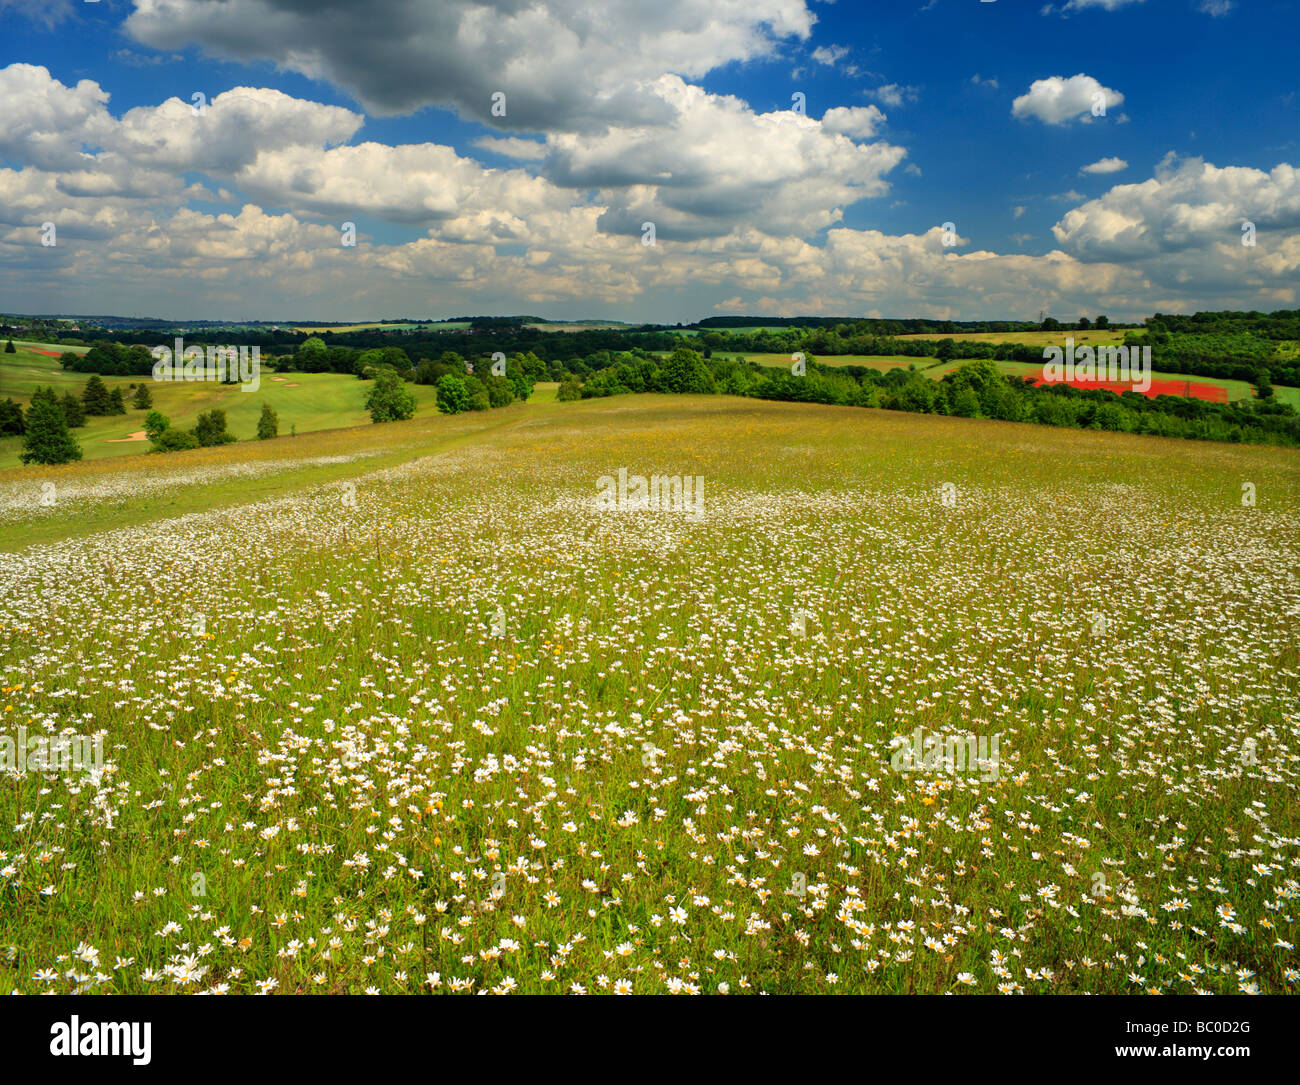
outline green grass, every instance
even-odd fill
[[[628,327],[626,323],[611,321],[584,321],[571,323],[534,323],[522,325],[526,328],[548,332],[571,332],[618,329]]]
[[[34,341],[18,340],[13,340],[16,348],[34,348],[61,353],[68,352],[83,354],[87,353],[91,348],[86,346],[70,345]],[[0,362],[4,355],[0,354]],[[7,339],[2,341],[7,343]]]
[[[883,371],[895,368],[905,368],[914,363],[918,369],[933,363],[936,359],[922,357],[847,355],[814,355],[813,358],[817,363],[832,367],[857,366]],[[741,357],[762,366],[789,368],[792,364],[791,355],[782,353],[746,353],[714,352],[717,357]]]
[[[294,326],[292,330],[310,335],[321,335],[327,331],[337,334],[367,330],[400,330],[425,329],[433,331],[451,329],[459,329],[469,327],[469,322],[450,322],[434,325],[424,325],[412,323],[391,323],[375,322],[321,326]]]
[[[6,775],[0,805],[0,990],[406,992],[435,989],[821,993],[1088,992],[1294,991],[1295,891],[1300,663],[1294,632],[1300,547],[1300,459],[1293,451],[725,397],[632,396],[565,404],[543,395],[527,405],[147,458],[0,472],[0,525],[40,534],[0,557],[0,733],[101,732],[108,768],[97,786],[73,773]],[[706,516],[596,508],[601,478],[619,471],[703,477]],[[896,771],[890,748],[917,729],[1002,740],[993,772]],[[370,451],[383,458],[312,466],[310,459]],[[47,480],[57,484],[53,507],[35,500]],[[211,472],[249,467],[245,483]]]
[[[342,374],[277,374],[263,369],[257,392],[244,392],[240,386],[210,382],[154,381],[148,377],[103,377],[107,386],[121,385],[128,404],[127,415],[90,417],[85,426],[74,431],[86,460],[146,454],[149,442],[121,440],[141,431],[146,412],[130,408],[130,384],[143,381],[149,385],[154,404],[178,428],[191,428],[200,412],[217,407],[226,410],[229,430],[240,440],[254,438],[263,402],[271,405],[279,414],[279,432],[287,436],[295,425],[298,433],[360,425],[370,420],[363,406],[370,384]],[[20,349],[14,354],[0,354],[0,398],[11,397],[26,405],[36,386],[53,386],[59,396],[69,390],[79,395],[89,375],[62,370],[58,360]],[[20,437],[0,438],[0,467],[18,465],[22,442]],[[423,412],[436,411],[436,393],[431,385],[408,385]]]
[[[736,334],[750,334],[765,331],[775,333],[786,333],[791,331],[791,327],[771,325],[772,326],[746,326],[742,328],[705,328],[701,329],[673,328],[666,329],[675,334],[690,336],[696,336],[713,332]]]
[[[922,357],[845,355],[812,355],[817,363],[833,367],[854,365],[884,371],[894,368],[905,368],[910,364],[915,364],[918,369],[934,363],[936,359]],[[792,355],[783,353],[739,352],[715,351],[713,356],[718,358],[743,359],[765,367],[789,368],[792,364]],[[667,357],[671,351],[652,352],[661,357]]]
[[[1127,330],[1121,329],[1104,329],[1072,330],[1063,329],[1055,331],[984,332],[925,333],[900,335],[900,339],[919,339],[936,341],[947,338],[957,341],[988,343],[1009,343],[1035,345],[1063,344],[1066,337],[1071,337],[1077,345],[1117,344],[1122,343]]]

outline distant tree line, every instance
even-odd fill
[[[1300,310],[1279,310],[1267,313],[1256,311],[1235,311],[1201,312],[1189,315],[1156,313],[1144,322],[1148,328],[1159,326],[1171,333],[1203,334],[1248,333],[1264,339],[1300,341]]]
[[[962,321],[914,318],[794,317],[790,318],[770,317],[721,316],[702,319],[693,326],[700,329],[738,329],[763,327],[798,329],[848,329],[854,334],[869,334],[887,336],[918,334],[997,333],[1055,329],[1068,326],[1051,317],[1043,321],[995,321],[984,320]],[[1086,329],[1093,323],[1085,316],[1075,326]],[[1110,318],[1100,315],[1098,327],[1108,327]]]
[[[1072,331],[1114,327],[1105,315],[1065,322],[1049,316],[1039,321],[951,321],[916,318],[888,319],[714,317],[703,320],[692,329],[651,326],[554,331],[526,325],[530,317],[465,317],[471,328],[437,331],[434,324],[398,334],[378,328],[308,334],[288,329],[241,332],[239,341],[261,346],[264,363],[279,369],[357,374],[376,364],[388,364],[407,379],[435,384],[442,374],[432,369],[449,357],[482,361],[496,351],[535,359],[541,368],[531,377],[563,382],[566,373],[581,373],[590,358],[632,351],[655,352],[690,346],[710,358],[715,352],[926,357],[1042,362],[1042,346],[1008,342],[989,343],[960,340],[961,334],[1041,330],[1067,335]],[[1155,370],[1254,381],[1262,374],[1276,384],[1300,386],[1300,309],[1271,312],[1230,312],[1183,315],[1156,314],[1123,337],[1131,345],[1152,345]],[[83,334],[95,344],[85,356],[68,352],[60,359],[67,369],[133,377],[152,372],[151,345],[172,345],[173,334],[156,330],[115,331],[92,329]],[[225,344],[231,340],[230,328],[206,328],[185,333],[186,342]],[[904,339],[909,334],[934,335],[940,338]]]
[[[1249,330],[1214,330],[1210,328],[1198,333],[1172,332],[1159,322],[1150,323],[1145,332],[1127,332],[1124,340],[1127,345],[1152,346],[1153,370],[1253,381],[1263,372],[1274,383],[1300,387],[1300,355],[1283,355],[1279,343]]]
[[[528,351],[507,359],[502,351],[496,360],[490,357],[471,360],[454,351],[444,349],[437,358],[417,357],[414,361],[405,348],[391,345],[361,351],[349,346],[328,346],[321,337],[310,337],[291,355],[277,359],[277,369],[285,371],[349,373],[376,382],[365,403],[374,422],[392,421],[412,417],[417,400],[402,384],[433,385],[439,411],[449,414],[490,409],[529,399],[536,381],[552,377],[546,364]]]

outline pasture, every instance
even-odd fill
[[[370,384],[343,374],[276,373],[263,368],[259,389],[247,393],[239,386],[213,382],[155,381],[148,377],[102,377],[107,387],[121,386],[128,406],[126,415],[89,417],[85,426],[74,430],[86,460],[146,454],[151,447],[147,441],[130,437],[141,432],[146,411],[130,407],[131,384],[145,381],[152,395],[155,408],[170,418],[173,427],[192,428],[199,413],[216,407],[226,410],[229,430],[240,440],[253,439],[263,402],[278,412],[280,434],[287,436],[295,425],[298,433],[360,425],[370,422],[364,404]],[[60,397],[68,390],[79,395],[90,375],[64,370],[57,360],[25,347],[12,354],[0,354],[0,399],[11,397],[26,406],[37,386],[52,386]],[[22,437],[0,437],[0,467],[18,466]],[[411,384],[422,412],[437,411],[433,386]]]
[[[905,340],[938,340],[949,338],[959,342],[964,341],[987,343],[1007,343],[1045,346],[1063,344],[1066,337],[1072,337],[1077,345],[1119,344],[1124,341],[1125,330],[1109,328],[1099,329],[1094,328],[1085,330],[1062,329],[1053,331],[985,332],[969,332],[904,334],[896,337]]]
[[[813,359],[818,363],[832,367],[857,366],[884,371],[895,368],[905,368],[914,363],[918,369],[934,364],[937,360],[933,358],[921,357],[851,355],[813,355]],[[713,356],[723,358],[741,358],[761,366],[790,369],[793,355],[787,353],[735,352],[715,351]],[[665,358],[669,352],[654,352]]]
[[[726,397],[629,396],[561,404],[547,397],[495,411],[325,432],[113,464],[0,470],[0,710],[4,733],[100,737],[104,759],[95,771],[10,771],[0,792],[0,992],[1181,993],[1294,991],[1300,819],[1294,799],[1300,753],[1300,651],[1297,646],[1300,462],[1293,451]],[[597,505],[601,479],[619,473],[702,477],[705,515]],[[923,737],[983,741],[986,757],[943,764],[905,756]]]
[[[615,330],[628,327],[627,323],[615,321],[577,321],[573,322],[555,322],[533,323],[523,324],[524,328],[549,332],[574,332],[596,330]]]
[[[393,323],[375,322],[335,325],[312,325],[294,326],[292,330],[310,335],[322,335],[327,331],[337,334],[370,330],[404,330],[423,329],[432,331],[443,330],[457,330],[469,327],[469,321],[440,323],[435,325],[408,323]]]

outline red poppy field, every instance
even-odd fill
[[[1228,390],[1223,386],[1196,381],[1180,379],[1152,379],[1149,388],[1143,393],[1149,397],[1164,395],[1185,396],[1220,403],[1228,403]],[[1072,379],[1066,382],[1075,387],[1089,389],[1103,389],[1119,394],[1133,388],[1129,382]],[[1034,384],[1039,386],[1050,383],[1041,376],[1032,379]]]

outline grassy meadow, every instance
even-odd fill
[[[217,407],[226,411],[229,431],[242,441],[254,438],[263,403],[268,403],[278,412],[280,433],[287,436],[295,426],[298,433],[357,426],[370,422],[364,405],[370,384],[343,374],[279,374],[263,369],[259,389],[249,393],[240,385],[227,385],[216,382],[155,381],[147,377],[101,377],[107,387],[121,386],[128,409],[125,415],[87,417],[86,425],[73,431],[81,445],[85,460],[147,453],[152,446],[142,438],[145,411],[130,407],[130,385],[143,381],[150,387],[154,409],[160,410],[177,428],[192,428],[201,412]],[[0,354],[0,399],[11,397],[25,406],[37,386],[52,386],[60,397],[68,390],[79,396],[90,375],[64,370],[56,359],[16,344],[16,354]],[[19,465],[22,437],[0,437],[0,468]],[[432,385],[409,385],[424,413],[436,411],[436,398]],[[41,344],[42,349],[63,350]]]
[[[906,368],[910,363],[922,368],[935,363],[938,359],[923,357],[849,355],[814,355],[813,359],[818,363],[833,367],[848,366],[858,366],[883,371],[896,368]],[[717,351],[714,356],[729,358],[743,358],[760,366],[784,368],[789,369],[792,363],[792,355],[788,353],[736,352]]]
[[[533,323],[524,324],[523,327],[534,330],[554,332],[573,332],[595,330],[604,330],[625,328],[628,326],[625,322],[588,320],[585,321]]]
[[[131,461],[0,471],[0,733],[99,735],[105,759],[93,772],[7,771],[0,801],[0,992],[1182,993],[1294,991],[1300,821],[1294,796],[1300,752],[1300,654],[1297,649],[1300,463],[1293,451],[750,399],[643,396],[556,403],[553,390],[493,412],[321,432]],[[619,473],[703,478],[704,515],[598,506],[599,480]],[[898,763],[917,730],[999,743],[979,764]]]
[[[937,341],[944,338],[950,338],[958,342],[1002,343],[1025,344],[1038,346],[1061,345],[1066,337],[1072,337],[1076,345],[1105,345],[1122,343],[1127,329],[1101,328],[1082,330],[1061,329],[1052,331],[1037,330],[1010,332],[955,332],[950,335],[939,333],[916,333],[899,335],[898,339],[929,340]]]
[[[295,326],[292,330],[312,335],[321,335],[326,332],[338,334],[367,330],[388,330],[393,331],[432,327],[435,330],[460,329],[470,327],[468,320],[459,322],[448,322],[431,326],[412,323],[391,323],[375,322],[334,325],[313,325]]]
[[[857,366],[883,371],[898,368],[906,369],[912,363],[919,369],[938,364],[938,359],[926,357],[848,355],[822,355],[812,354],[813,358],[817,363],[832,367]],[[792,362],[792,353],[714,351],[712,356],[717,358],[740,359],[765,367],[790,369]],[[655,356],[667,358],[671,352],[666,351],[651,351]]]

